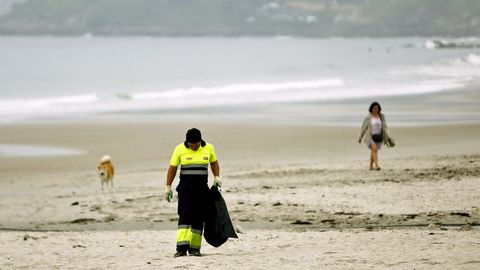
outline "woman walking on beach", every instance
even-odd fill
[[[361,129],[360,136],[357,142],[361,143],[363,137],[365,136],[365,142],[371,151],[370,160],[370,170],[379,170],[381,169],[378,164],[378,151],[381,147],[382,144],[388,144],[393,147],[393,140],[389,136],[387,129],[387,125],[385,120],[385,116],[381,112],[381,107],[379,103],[375,101],[370,105],[369,109],[369,113],[363,122]]]
[[[200,130],[193,128],[187,131],[185,142],[178,145],[175,149],[172,156],[167,174],[165,197],[169,203],[173,197],[173,193],[171,186],[176,174],[179,164],[181,166],[180,181],[177,187],[178,197],[178,212],[179,218],[178,223],[176,252],[174,257],[186,256],[187,252],[193,256],[201,256],[200,249],[202,241],[202,235],[207,211],[209,194],[208,181],[208,165],[210,164],[211,169],[214,176],[214,185],[221,187],[221,182],[219,176],[220,169],[215,152],[214,147],[210,144],[203,141]]]

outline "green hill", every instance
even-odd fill
[[[89,33],[96,35],[142,35],[187,36],[212,35],[232,36],[247,35],[251,36],[282,35],[322,37],[329,36],[427,36],[438,35],[461,36],[480,34],[480,5],[478,0],[307,0],[300,1],[290,0],[267,1],[262,0],[23,0],[12,5],[0,18],[0,35],[78,35]]]

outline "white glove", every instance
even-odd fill
[[[214,176],[214,186],[221,187],[222,183],[219,176]]]
[[[167,202],[171,202],[173,197],[173,192],[171,188],[171,185],[166,185],[165,194],[165,200],[166,198]]]

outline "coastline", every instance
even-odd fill
[[[389,123],[394,126],[405,127],[431,126],[465,124],[480,124],[480,110],[478,106],[480,102],[480,81],[472,81],[467,86],[460,88],[431,93],[371,97],[291,103],[279,102],[266,105],[240,105],[232,107],[214,106],[202,108],[180,109],[148,109],[133,111],[116,111],[92,113],[81,113],[77,115],[58,115],[29,116],[0,119],[0,126],[31,125],[96,124],[165,124],[188,123],[195,119],[195,123],[211,125],[237,123],[243,125],[249,125],[257,123],[266,123],[270,125],[328,126],[355,127],[361,122],[368,112],[368,105],[375,100],[379,102],[385,110]]]

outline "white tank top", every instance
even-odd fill
[[[382,133],[382,122],[380,118],[381,117],[374,117],[372,116],[371,118],[372,134],[378,134]]]

